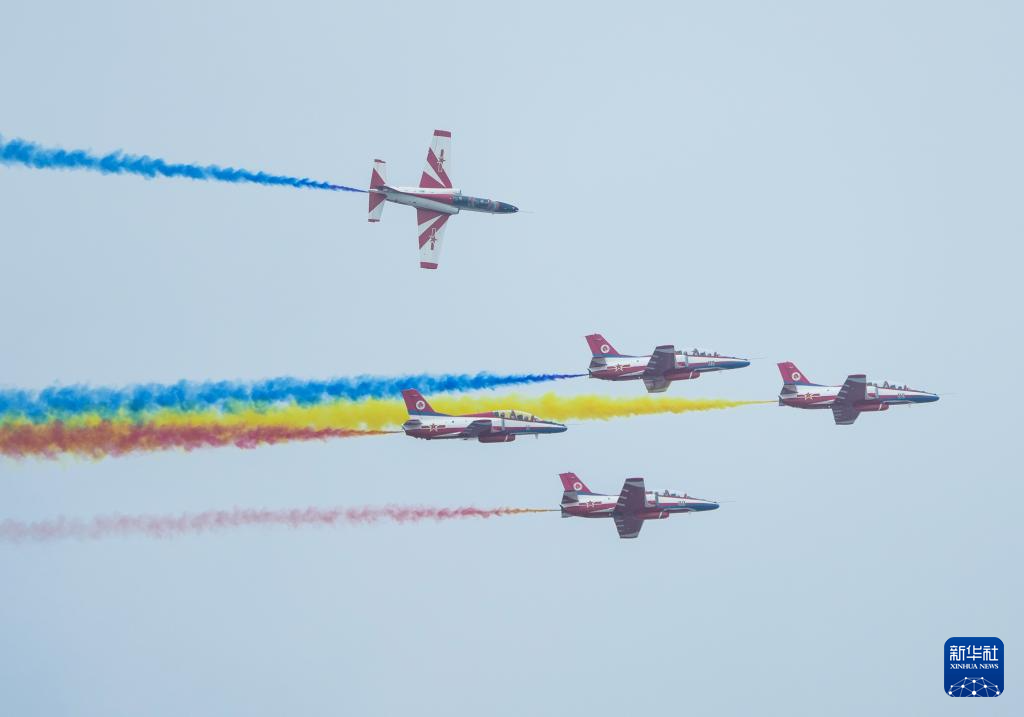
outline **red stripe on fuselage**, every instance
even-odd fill
[[[835,400],[835,396],[801,396],[797,397],[792,397],[780,398],[783,404],[791,407],[816,409],[819,408],[829,408]]]
[[[639,378],[646,368],[639,365],[635,367],[624,367],[620,369],[611,368],[611,367],[600,369],[591,369],[591,374],[593,377],[610,380],[626,380]]]

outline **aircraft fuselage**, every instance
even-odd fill
[[[481,442],[510,442],[518,436],[550,434],[565,432],[568,427],[556,422],[546,421],[514,411],[493,411],[477,414],[458,416],[436,415],[424,415],[412,416],[402,425],[406,435],[429,440],[444,439],[477,439]],[[475,422],[478,426],[480,421],[486,421],[490,424],[482,433],[471,428]]]
[[[741,368],[751,365],[749,360],[737,357],[676,351],[675,366],[663,375],[664,379],[671,381],[695,379],[704,373]],[[589,377],[603,380],[620,381],[642,379],[651,356],[622,356],[603,358],[592,360],[589,370]]]
[[[859,411],[885,411],[892,405],[905,405],[934,402],[938,400],[938,395],[923,391],[891,387],[879,386],[870,383],[865,386],[865,399],[857,402],[853,406]],[[806,385],[796,385],[788,384],[783,386],[778,398],[779,405],[807,409],[822,409],[831,408],[842,386]]]
[[[672,494],[666,495],[651,491],[645,493],[644,507],[642,511],[628,513],[630,517],[646,520],[653,519],[664,519],[673,514],[691,513],[717,509],[719,505],[717,502]],[[601,518],[612,518],[623,513],[617,511],[619,495],[587,494],[578,494],[576,503],[561,503],[562,517]]]
[[[408,187],[393,187],[384,185],[368,191],[384,195],[385,201],[453,215],[463,211],[470,211],[497,214],[517,213],[518,208],[510,204],[494,200],[463,195],[459,189],[443,189]]]

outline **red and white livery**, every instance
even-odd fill
[[[499,214],[515,213],[519,210],[513,205],[493,200],[468,196],[453,187],[449,174],[451,131],[435,130],[418,187],[398,187],[387,184],[386,163],[381,159],[375,160],[369,187],[369,222],[380,222],[385,201],[416,207],[421,269],[437,269],[446,226],[449,218],[463,210]]]
[[[665,519],[674,514],[686,514],[719,509],[719,503],[669,491],[658,492],[646,490],[644,478],[627,478],[619,495],[593,493],[574,473],[561,473],[560,477],[564,490],[561,503],[561,517],[610,518],[614,520],[620,539],[637,538],[645,520]]]
[[[905,385],[890,385],[887,381],[880,385],[867,381],[865,374],[851,374],[841,386],[823,385],[811,382],[793,362],[783,362],[777,364],[784,383],[778,398],[780,406],[810,409],[831,409],[836,425],[852,425],[860,413],[886,411],[892,405],[905,405],[935,402],[940,398],[937,394],[909,388]]]
[[[627,355],[619,353],[601,334],[593,334],[586,337],[592,356],[589,368],[589,377],[604,380],[621,381],[642,379],[649,393],[658,393],[666,391],[672,381],[696,379],[705,373],[745,367],[751,365],[749,360],[696,349],[689,351],[677,351],[673,345],[657,346],[651,355]]]
[[[559,423],[541,420],[530,414],[515,410],[501,410],[465,415],[450,415],[437,412],[417,390],[409,389],[401,391],[410,417],[402,426],[406,435],[430,440],[437,439],[475,439],[482,443],[502,443],[514,441],[517,436],[557,433],[565,432],[568,427]]]

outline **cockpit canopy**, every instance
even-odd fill
[[[886,381],[880,384],[876,382],[867,382],[871,385],[877,388],[885,388],[903,391],[915,391],[918,389],[911,389],[907,384],[899,385]]]
[[[496,203],[492,200],[484,198],[474,197],[457,193],[452,196],[452,201],[453,205],[458,207],[475,209],[480,210],[487,210],[496,208]]]
[[[533,415],[525,412],[513,410],[501,410],[493,412],[495,416],[509,420],[532,421],[539,420]]]
[[[655,493],[661,497],[687,498],[689,497],[686,493],[680,494],[674,491],[667,490],[660,491]]]

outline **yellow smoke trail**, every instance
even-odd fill
[[[700,399],[642,396],[630,398],[617,398],[595,395],[562,396],[552,393],[547,393],[540,396],[530,397],[515,395],[488,397],[457,396],[441,398],[432,403],[437,411],[449,413],[469,413],[510,408],[533,413],[543,420],[565,421],[576,420],[605,420],[634,416],[670,413],[674,414],[722,409],[766,402],[762,401],[735,401],[720,399]]]
[[[246,405],[232,406],[226,411],[213,410],[190,412],[168,410],[158,411],[146,415],[146,422],[162,426],[202,426],[206,425],[291,428],[381,430],[399,426],[408,418],[404,402],[392,399],[370,399],[362,401],[341,401],[305,406],[291,404],[257,408]],[[771,402],[641,396],[633,398],[616,398],[593,395],[565,396],[549,393],[539,396],[524,396],[513,394],[497,396],[443,396],[429,399],[437,411],[454,414],[479,413],[502,409],[514,409],[534,414],[543,420],[563,421],[582,420],[605,420],[633,416],[715,410]],[[84,415],[67,421],[67,425],[94,425],[101,420],[96,416]]]

